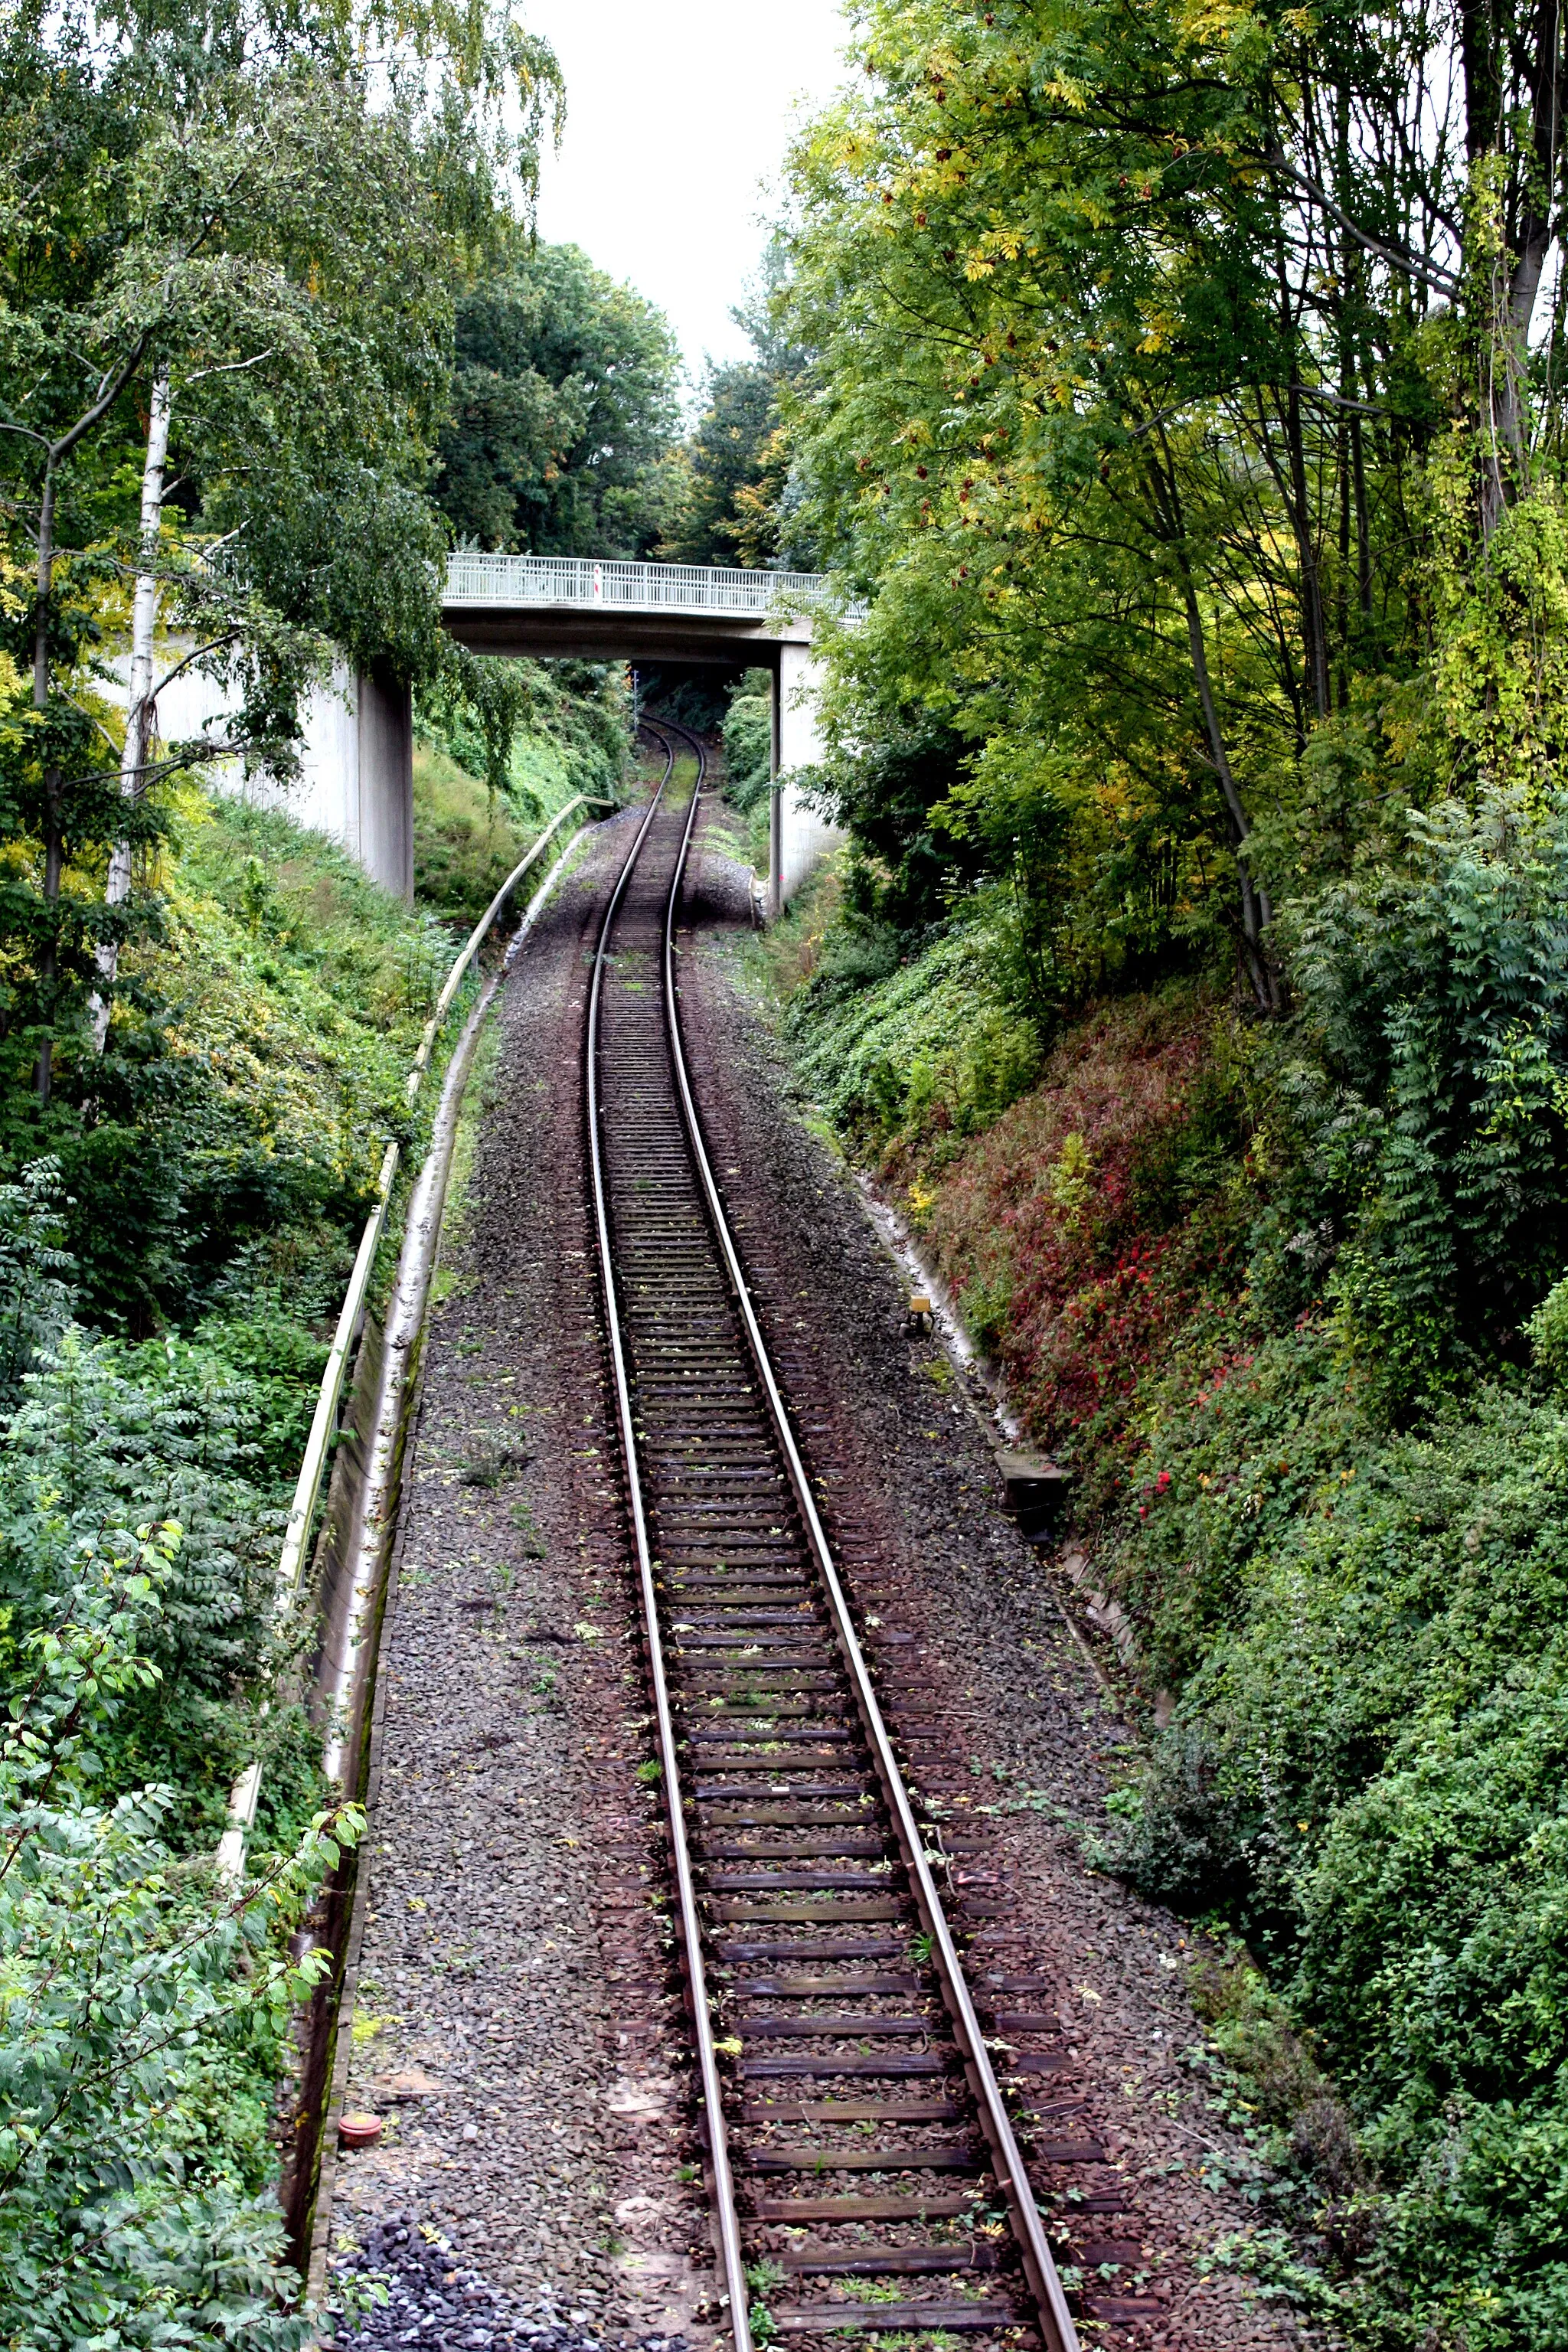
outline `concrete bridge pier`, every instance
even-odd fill
[[[822,859],[845,836],[808,805],[795,779],[799,771],[814,766],[821,756],[821,741],[816,721],[819,668],[808,642],[779,641],[773,668],[772,788],[767,905],[769,920],[776,920]]]
[[[372,878],[412,905],[414,891],[413,747],[411,691],[407,684],[383,670],[354,668],[339,659],[329,684],[312,688],[302,714],[299,782],[284,785],[266,776],[247,778],[238,759],[218,761],[202,771],[206,787],[274,807],[342,845]],[[156,689],[157,733],[163,743],[226,736],[238,705],[233,692],[197,671],[177,667],[187,648],[175,642],[161,656],[161,672],[174,672]]]

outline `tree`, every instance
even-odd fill
[[[669,561],[702,564],[735,563],[746,527],[738,508],[742,494],[759,487],[769,445],[777,428],[774,383],[766,369],[758,362],[740,362],[709,369],[705,388],[705,405],[684,449],[689,475],[680,510],[659,551]],[[750,540],[748,560],[765,560],[769,541],[776,538],[776,527],[768,527],[759,547],[754,534]]]
[[[668,325],[652,305],[595,268],[576,247],[534,245],[521,230],[512,232],[458,301],[452,416],[440,436],[440,504],[459,537],[494,549],[552,555],[637,556],[647,553],[659,533],[671,488],[669,457],[675,426],[679,354]]]
[[[802,370],[805,356],[782,328],[788,261],[778,237],[770,240],[758,278],[731,314],[752,340],[754,358],[707,368],[702,412],[683,449],[685,478],[680,501],[659,552],[669,560],[706,564],[739,563],[754,569],[810,561],[797,531],[792,531],[792,485],[788,436],[783,422],[780,395]]]
[[[174,1792],[145,1788],[108,1805],[94,1801],[94,1745],[128,1696],[157,1679],[141,1643],[157,1619],[181,1537],[175,1525],[106,1529],[98,1541],[78,1544],[52,1616],[32,1639],[0,1750],[0,2324],[7,2343],[29,2350],[91,2338],[145,2347],[174,2341],[216,2351],[237,2342],[290,2352],[310,2333],[284,2257],[282,2216],[268,2191],[267,2077],[289,2007],[321,1979],[329,1956],[314,1949],[292,1959],[285,1942],[319,1879],[362,1825],[353,1807],[320,1816],[295,1850],[226,1901],[174,1869],[162,1833]]]
[[[11,397],[0,421],[0,483],[13,548],[26,535],[34,592],[24,604],[11,557],[12,611],[31,669],[30,708],[14,692],[0,761],[4,828],[27,853],[9,865],[0,921],[9,946],[5,1047],[34,1058],[40,1105],[54,1089],[58,1040],[104,1039],[117,942],[140,918],[127,901],[137,845],[154,843],[167,821],[156,785],[178,769],[229,758],[286,776],[292,770],[301,692],[341,649],[412,677],[459,663],[438,631],[436,564],[443,537],[425,485],[447,391],[451,270],[490,223],[500,173],[531,156],[553,65],[509,25],[433,5],[401,29],[406,65],[394,49],[390,89],[374,95],[354,54],[378,19],[330,9],[310,26],[224,16],[192,51],[155,21],[126,20],[123,47],[92,44],[83,16],[29,9],[9,19],[0,81],[18,173],[0,253],[7,299],[0,345]],[[183,659],[237,690],[235,719],[194,745],[154,747],[149,695],[153,633],[162,622],[184,637]],[[122,743],[100,687],[102,654],[130,589],[132,708]],[[484,125],[521,76],[522,139]],[[122,485],[133,463],[141,512],[126,516]]]
[[[1466,460],[1477,483],[1506,432],[1489,392],[1476,433],[1472,387],[1506,378],[1490,287],[1529,289],[1531,185],[1561,170],[1542,150],[1528,27],[1487,23],[1513,99],[1467,161],[1445,107],[1445,25],[1414,5],[1376,26],[1347,6],[1304,22],[1265,7],[1199,21],[1183,11],[1028,5],[978,15],[933,0],[860,11],[868,89],[819,122],[795,156],[794,331],[817,356],[788,414],[811,514],[836,558],[876,598],[869,632],[842,654],[842,740],[864,734],[885,631],[887,678],[960,722],[977,747],[1022,728],[1082,776],[1081,807],[1164,808],[1187,871],[1171,910],[1188,923],[1227,854],[1237,950],[1260,1010],[1279,1002],[1269,897],[1368,814],[1319,803],[1324,772],[1309,747],[1366,704],[1368,680],[1411,675],[1430,648],[1431,470],[1452,415],[1472,398]],[[1478,499],[1478,546],[1496,528]],[[1474,562],[1450,537],[1445,561]]]

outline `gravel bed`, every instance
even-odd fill
[[[595,2336],[708,2336],[700,2317],[712,2289],[706,2210],[692,2147],[679,1989],[670,1965],[657,1795],[636,1778],[648,1741],[612,1424],[607,1421],[583,1163],[581,1062],[584,987],[605,879],[618,867],[635,818],[607,824],[535,931],[501,994],[500,1051],[486,1080],[471,1177],[437,1276],[383,1654],[388,1697],[364,1865],[370,1877],[346,2108],[384,2117],[379,2142],[340,2156],[331,2231],[340,2252],[363,2243],[391,2213],[417,2215],[504,2292],[573,2314]]]
[[[395,2213],[369,2226],[363,2246],[331,2264],[333,2288],[346,2308],[331,2341],[339,2352],[363,2352],[363,2347],[416,2344],[425,2352],[604,2352],[604,2338],[587,2330],[585,2310],[562,2310],[546,2292],[531,2302],[492,2285],[479,2270],[463,2265],[458,2247],[413,2213]],[[636,2339],[637,2352],[689,2352],[684,2336],[650,2334]]]
[[[1077,2189],[1121,2199],[1114,2235],[1138,2239],[1159,2316],[1090,2331],[1104,2340],[1212,2352],[1301,2345],[1308,2332],[1244,2274],[1211,2265],[1221,2242],[1256,2225],[1260,2165],[1244,2137],[1225,2126],[1189,2063],[1204,2036],[1184,1986],[1200,1942],[1185,1925],[1088,1866],[1084,1837],[1107,1826],[1104,1801],[1132,1743],[1114,1699],[1065,1622],[1047,1561],[1002,1511],[992,1401],[932,1339],[905,1332],[908,1286],[874,1227],[850,1170],[824,1137],[776,1034],[737,928],[695,931],[684,954],[683,1016],[695,1087],[717,1159],[734,1171],[726,1186],[737,1234],[858,1605],[890,1721],[934,1815],[984,1836],[953,1881],[952,1906],[968,1931],[971,1978],[1028,1979],[1039,1989],[1021,2004],[1053,2015],[1071,2051],[1073,2074],[1053,2077],[1037,2146],[1057,2133],[1099,2143],[1103,2163],[1039,2166],[1042,2200],[1065,2213]],[[708,898],[724,897],[710,851]]]

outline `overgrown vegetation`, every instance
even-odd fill
[[[867,4],[857,10],[858,88],[801,142],[781,321],[811,356],[784,405],[789,469],[805,522],[870,610],[833,644],[822,793],[852,835],[842,877],[780,940],[792,1036],[818,1100],[906,1206],[1042,1444],[1073,1466],[1079,1528],[1137,1631],[1150,1761],[1101,1828],[1103,1848],[1142,1886],[1243,1941],[1237,1963],[1203,1989],[1213,2095],[1258,2143],[1258,2228],[1220,2251],[1375,2352],[1518,2352],[1566,2343],[1563,1769],[1563,1385],[1568,1368],[1568,936],[1562,929],[1568,545],[1562,530],[1562,28],[1537,16],[1159,12]]]
[[[479,918],[541,826],[579,794],[607,803],[618,797],[629,753],[632,708],[625,671],[605,665],[521,661],[503,666],[514,673],[519,716],[499,779],[490,772],[489,745],[467,703],[437,700],[420,712],[414,755],[416,899],[450,919],[469,925]]]
[[[159,1032],[137,1064],[135,1018],[122,1006],[97,1117],[57,1127],[60,1149],[0,1189],[0,1318],[6,1442],[0,1457],[0,1685],[11,1727],[0,1769],[0,2330],[10,2344],[55,2347],[98,2329],[128,2345],[167,2340],[300,2345],[307,2330],[283,2258],[271,2115],[289,2007],[317,1967],[289,1958],[288,1938],[346,1821],[322,1814],[318,1742],[298,1706],[257,1713],[307,1630],[272,1620],[277,1551],[336,1307],[388,1135],[411,1136],[403,1078],[451,950],[448,934],[372,885],[347,856],[276,812],[185,797],[161,869],[161,940],[127,950],[126,991]],[[246,1890],[217,1888],[212,1863],[234,1779],[258,1752],[266,1768]],[[155,1075],[140,1096],[114,1074],[121,1061]]]

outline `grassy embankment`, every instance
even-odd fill
[[[801,1073],[849,1150],[875,1169],[954,1289],[975,1338],[1001,1364],[1033,1436],[1075,1468],[1078,1529],[1137,1628],[1147,1760],[1090,1832],[1091,1853],[1232,1939],[1237,1961],[1195,1986],[1213,2037],[1192,2059],[1246,2124],[1259,2157],[1258,2230],[1215,2259],[1245,2261],[1369,2347],[1500,2348],[1568,2344],[1568,1425],[1557,1381],[1568,1369],[1568,1317],[1555,1293],[1508,1360],[1476,1353],[1425,1397],[1395,1396],[1334,1282],[1323,1235],[1300,1215],[1281,1110],[1287,1049],[1236,1015],[1227,990],[1190,979],[1088,1006],[1045,1047],[1006,1001],[984,930],[956,924],[901,967],[837,922],[830,877],[774,935],[765,953]],[[1152,1720],[1158,1692],[1173,1703],[1165,1729]]]
[[[431,1004],[470,916],[517,857],[523,825],[450,759],[421,753],[417,848],[421,887],[442,908],[404,908],[332,845],[277,814],[188,795],[160,872],[160,936],[123,958],[124,989],[91,1095],[51,1105],[44,1153],[17,1150],[0,1197],[0,1409],[10,1415],[0,1466],[0,1687],[14,1726],[0,1768],[0,1811],[16,1866],[0,1886],[0,2054],[19,2152],[0,2211],[0,2337],[76,2342],[99,2326],[134,2341],[152,2290],[201,2307],[224,2339],[295,2346],[304,2322],[283,2315],[272,2104],[292,1997],[288,1937],[326,1857],[305,1832],[323,1797],[314,1737],[299,1708],[257,1709],[307,1629],[270,1623],[273,1567],[331,1328],[389,1137],[416,1166],[437,1087],[411,1118],[404,1082]],[[210,1869],[229,1786],[258,1748],[266,1759],[251,1869],[267,1891],[237,1913]],[[535,747],[528,814],[575,787],[549,744]],[[28,1137],[26,1104],[9,1106],[12,1138]],[[390,1278],[397,1216],[376,1278]]]

